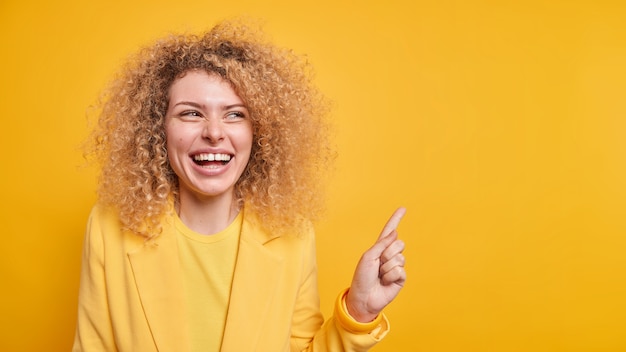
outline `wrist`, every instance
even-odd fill
[[[373,321],[379,314],[374,313],[370,313],[363,309],[359,309],[354,303],[354,299],[352,299],[349,288],[344,297],[344,303],[348,314],[355,320],[361,323],[368,323]]]
[[[369,322],[362,322],[354,318],[349,311],[346,302],[346,297],[350,289],[345,289],[338,297],[335,307],[335,315],[340,324],[348,331],[359,334],[370,332],[380,325],[383,319],[381,314],[375,315]]]

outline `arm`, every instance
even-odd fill
[[[83,351],[116,351],[109,313],[106,290],[104,267],[104,249],[102,239],[102,234],[98,219],[95,209],[90,216],[86,232],[83,251],[78,304],[78,318],[73,349],[74,352]]]
[[[305,326],[312,320],[301,318],[311,315],[311,311],[319,312],[317,290],[317,281],[314,248],[314,243],[310,244],[312,254],[308,260],[308,264],[311,270],[300,290],[298,301],[316,302],[315,309],[302,311],[302,315],[298,320],[298,309],[294,315],[294,325],[292,330],[291,351],[367,351],[383,338],[389,332],[389,323],[382,310],[398,293],[404,282],[405,276],[403,267],[404,263],[404,258],[401,253],[405,245],[397,237],[396,228],[404,213],[404,209],[399,209],[388,222],[376,243],[363,256],[356,269],[351,288],[342,292],[336,300],[333,316],[325,322],[308,345],[305,338],[296,338],[293,334],[299,327],[306,326],[303,331],[316,328],[316,324]],[[363,316],[358,309],[354,314],[350,309],[350,304],[355,305],[359,309],[365,307],[373,316],[357,319]],[[356,298],[349,301],[351,291]],[[300,306],[299,302],[296,307]]]

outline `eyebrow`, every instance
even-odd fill
[[[203,108],[203,104],[200,104],[196,102],[190,101],[182,101],[177,103],[172,107],[175,107],[181,105],[188,105],[199,109]],[[230,104],[232,105],[227,105],[223,107],[226,111],[227,110],[238,107],[247,109],[247,106],[244,104]]]
[[[192,106],[197,108],[201,108],[203,106],[200,104],[195,102],[189,101],[182,101],[175,104],[174,103],[174,107],[180,105],[187,105]]]

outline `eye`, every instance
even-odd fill
[[[182,116],[201,117],[200,113],[194,110],[186,110],[188,111],[184,111],[181,113],[181,117]]]
[[[202,114],[199,111],[195,110],[183,110],[185,111],[181,111],[178,115],[182,120],[193,121],[203,118]]]
[[[244,112],[238,111],[231,111],[226,114],[225,117],[226,120],[232,120],[243,119],[246,117]]]

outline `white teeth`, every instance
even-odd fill
[[[204,153],[202,154],[198,154],[193,156],[194,161],[230,161],[231,157],[232,156],[228,154],[212,153]]]

